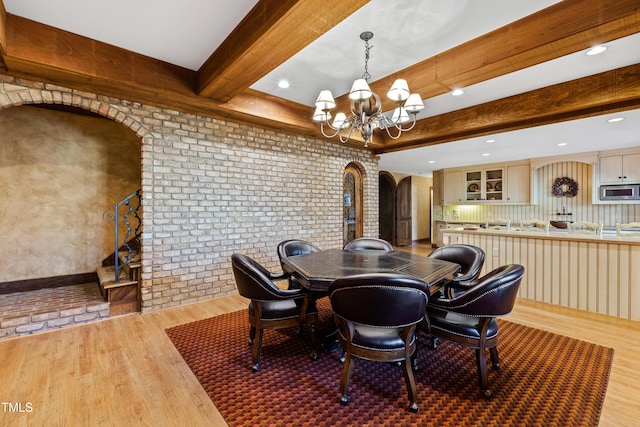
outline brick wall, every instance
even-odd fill
[[[98,113],[133,130],[142,140],[141,178],[143,195],[142,260],[142,312],[150,311],[236,293],[229,258],[233,252],[247,253],[273,271],[279,269],[275,248],[279,241],[290,238],[304,238],[323,248],[334,248],[342,246],[342,172],[349,163],[356,163],[363,173],[364,191],[364,236],[378,236],[378,163],[368,151],[352,149],[326,140],[293,136],[267,130],[69,89],[0,75],[0,109],[26,104],[55,103],[75,106]]]

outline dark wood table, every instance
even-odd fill
[[[429,285],[432,294],[439,288],[438,283],[443,279],[452,277],[461,269],[458,264],[405,252],[397,251],[390,252],[375,250],[366,250],[348,251],[340,249],[335,249],[288,257],[282,260],[284,270],[292,274],[304,286],[311,291],[326,292],[332,281],[339,277],[368,273],[392,273],[403,274],[420,279]]]
[[[441,288],[442,279],[451,278],[461,269],[458,264],[405,252],[395,251],[390,252],[377,250],[351,250],[335,249],[288,257],[282,259],[283,269],[294,276],[301,284],[311,291],[309,296],[314,300],[326,296],[330,284],[339,277],[368,273],[392,273],[403,274],[423,280],[429,287],[431,295]],[[340,348],[338,341],[336,327],[319,334],[321,337],[320,350],[326,353],[334,352]],[[318,358],[318,353],[315,348],[313,354],[314,359]]]

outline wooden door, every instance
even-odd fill
[[[395,210],[396,204],[395,200],[396,196],[396,183],[394,178],[389,172],[380,172],[379,177],[379,238],[387,241],[393,245],[396,245],[395,236],[396,221],[395,218]]]
[[[363,191],[361,174],[358,168],[353,164],[349,164],[345,169],[343,176],[343,241],[346,243],[356,238],[363,237]]]
[[[397,246],[407,246],[412,244],[412,221],[411,176],[402,179],[399,183],[397,188],[396,205],[396,213],[397,221],[396,232]]]

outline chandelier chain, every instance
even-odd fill
[[[370,55],[370,49],[373,47],[369,45],[369,42],[367,38],[365,41],[365,66],[364,73],[362,76],[363,80],[364,79],[368,82],[371,77],[371,76],[368,71],[368,62]]]

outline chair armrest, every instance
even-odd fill
[[[273,273],[269,272],[269,279],[273,281],[282,280],[288,280],[291,276],[290,274],[285,272],[281,273]]]

